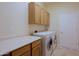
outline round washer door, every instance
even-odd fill
[[[51,37],[49,36],[47,36],[45,42],[45,43],[46,55],[49,56],[51,55],[53,48],[52,49],[53,45],[53,41]]]
[[[50,50],[51,50],[53,43],[52,39],[53,38],[49,37],[49,40],[47,44],[47,49]]]

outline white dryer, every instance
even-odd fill
[[[55,32],[49,31],[44,31],[46,32],[41,32],[35,33],[32,35],[38,36],[43,38],[42,41],[42,55],[45,56],[50,56],[52,54],[53,50],[53,40],[55,39],[53,39]]]

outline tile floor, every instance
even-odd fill
[[[52,55],[53,56],[79,56],[79,51],[70,50],[66,48],[63,48],[57,47],[54,51]]]

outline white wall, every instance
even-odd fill
[[[31,24],[33,25],[29,25],[29,33],[31,34],[35,32],[33,31],[39,31],[37,32],[49,30],[46,28],[48,27],[43,25],[39,25]]]
[[[2,3],[4,2],[0,2],[0,40],[1,40],[11,37],[24,35],[28,35],[28,3],[24,3],[24,2],[19,3],[17,2],[18,3],[12,2],[9,3],[9,2]]]
[[[48,10],[50,14],[50,27],[49,27],[49,30],[56,30],[57,31],[58,43],[60,43],[60,40],[59,39],[60,39],[60,36],[59,35],[60,35],[60,19],[59,19],[59,15],[61,15],[61,13],[66,13],[67,12],[73,13],[76,12],[79,13],[79,4],[78,3],[53,3],[51,5],[48,5]],[[78,32],[79,32],[79,30],[77,29]],[[64,19],[66,19],[65,17]],[[78,23],[79,24],[79,22]],[[50,4],[50,3],[49,3]],[[79,27],[78,28],[79,28]]]
[[[6,3],[1,2],[0,5],[0,40],[8,39],[9,38],[13,38],[17,36],[19,36],[28,35],[32,33],[36,30],[41,31],[43,31],[47,28],[45,26],[39,25],[29,25],[28,22],[29,18],[28,20],[28,3],[26,2],[12,2],[8,3],[10,2],[4,2]],[[37,2],[37,4],[38,4],[42,7],[44,7],[42,3]]]

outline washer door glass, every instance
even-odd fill
[[[47,45],[47,49],[50,50],[51,49],[53,44],[51,36],[50,39]]]

